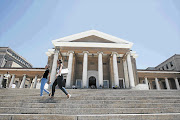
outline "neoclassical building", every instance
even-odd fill
[[[66,80],[66,87],[70,89],[72,85],[76,85],[77,87],[84,88],[88,88],[92,85],[96,86],[96,88],[102,87],[107,88],[111,88],[114,86],[118,86],[122,87],[131,88],[135,87],[138,83],[137,75],[136,62],[135,58],[137,57],[136,53],[131,50],[133,43],[95,30],[88,31],[55,40],[51,41],[56,49],[49,49],[47,53],[48,57],[48,63],[52,66],[51,77],[53,80],[56,73],[57,59],[62,59],[65,67],[69,69],[69,73],[65,76]]]
[[[147,76],[147,71],[141,71],[143,70],[138,71],[136,67],[136,59],[137,55],[136,52],[131,50],[133,43],[101,32],[96,30],[92,30],[84,32],[51,41],[54,45],[54,49],[49,49],[46,53],[48,56],[48,64],[52,65],[51,78],[55,80],[56,69],[57,63],[57,59],[62,59],[63,61],[64,67],[69,69],[68,75],[64,75],[66,82],[66,88],[71,88],[74,84],[79,88],[90,88],[93,84],[97,88],[112,88],[113,86],[117,86],[120,88],[130,88],[145,89],[149,89],[151,85],[141,84],[143,80],[147,82],[148,81]],[[173,73],[179,77],[179,72],[175,73]],[[154,80],[157,81],[157,77],[155,77]],[[151,83],[153,88],[154,83],[155,82]],[[173,74],[170,71],[169,74]],[[164,78],[167,78],[166,74]],[[151,71],[148,73],[152,73]],[[140,79],[139,76],[137,76],[140,75]],[[158,86],[160,85],[155,85]]]
[[[8,47],[0,47],[0,68],[32,68],[32,66],[26,59],[19,55],[10,48]]]
[[[113,86],[117,86],[118,88],[123,89],[156,90],[180,90],[180,72],[178,68],[180,62],[179,55],[174,56],[168,59],[156,67],[141,70],[136,68],[136,60],[137,56],[136,52],[131,50],[133,43],[95,30],[92,30],[84,32],[78,34],[72,35],[52,41],[55,49],[49,49],[46,53],[48,57],[48,64],[52,67],[50,68],[51,74],[51,81],[55,80],[56,71],[57,65],[57,60],[62,58],[64,67],[68,69],[68,74],[64,74],[64,86],[71,89],[74,84],[78,88],[90,88],[93,86],[96,88],[113,88]],[[11,87],[12,84],[16,84],[16,88],[33,88],[40,89],[40,81],[43,74],[45,70],[44,68],[0,68],[0,87],[3,80],[4,75],[8,71],[11,76],[7,81],[7,87]],[[167,65],[169,69],[161,69],[163,68],[167,67]]]

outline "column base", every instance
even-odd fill
[[[139,84],[134,87],[131,87],[132,90],[149,90],[149,86],[146,84]]]

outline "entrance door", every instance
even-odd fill
[[[109,80],[103,80],[103,88],[109,88]]]
[[[119,86],[121,89],[125,88],[125,84],[123,83],[125,83],[123,78],[119,78]]]
[[[76,82],[76,86],[77,88],[81,88],[82,84],[82,80],[81,79],[77,79]]]
[[[167,89],[165,81],[162,81],[162,85],[163,89]]]
[[[92,88],[96,88],[96,78],[93,76],[92,75],[89,79],[89,87]]]

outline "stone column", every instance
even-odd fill
[[[98,52],[98,74],[99,86],[96,86],[99,87],[100,86],[103,87],[103,62],[102,58],[103,52]]]
[[[34,88],[36,88],[37,83],[37,79],[38,75],[36,75],[34,79],[33,89]]]
[[[160,90],[160,86],[157,78],[155,78],[156,89],[159,90]]]
[[[134,88],[135,87],[134,78],[132,64],[130,54],[129,52],[127,55],[127,57],[128,71],[129,75],[130,85],[131,88]]]
[[[87,76],[88,64],[88,51],[84,51],[83,54],[84,52],[83,63],[83,68],[82,81],[82,85],[83,83],[82,88],[88,88],[87,80]]]
[[[180,91],[180,88],[179,83],[177,78],[175,78],[175,83],[178,91],[179,89]]]
[[[145,84],[148,84],[148,80],[146,76],[145,79]]]
[[[12,74],[12,76],[9,86],[10,89],[15,79],[15,74]]]
[[[70,88],[71,87],[71,83],[72,71],[73,59],[73,55],[74,51],[69,51],[68,54],[69,52],[68,66],[68,71],[66,83],[66,88]]]
[[[169,81],[168,83],[168,78],[165,78],[165,81],[167,90],[170,90]]]
[[[26,79],[26,74],[24,74],[23,79],[21,83],[20,88],[24,88],[24,86]]]
[[[4,78],[3,74],[1,74],[0,81],[0,88],[2,88],[1,85],[2,87],[3,76]]]
[[[123,65],[124,69],[125,83],[126,88],[129,88],[129,79],[127,66],[127,62],[124,58],[123,60]]]
[[[112,53],[113,57],[113,64],[114,78],[114,85],[117,86],[115,85],[119,86],[119,78],[118,71],[117,58],[117,53],[115,52]]]
[[[53,65],[52,66],[50,78],[51,82],[51,86],[54,82],[56,77],[56,70],[57,66],[58,54],[59,52],[56,50],[54,54]]]

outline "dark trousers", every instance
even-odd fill
[[[65,88],[61,86],[64,86],[62,85],[63,81],[62,83],[63,79],[63,76],[58,76],[54,82],[52,88],[52,96],[54,96],[55,90],[56,85],[58,84],[58,86],[67,96],[68,94]]]
[[[2,87],[5,88],[6,88],[6,85],[7,79],[3,79],[2,83]]]

